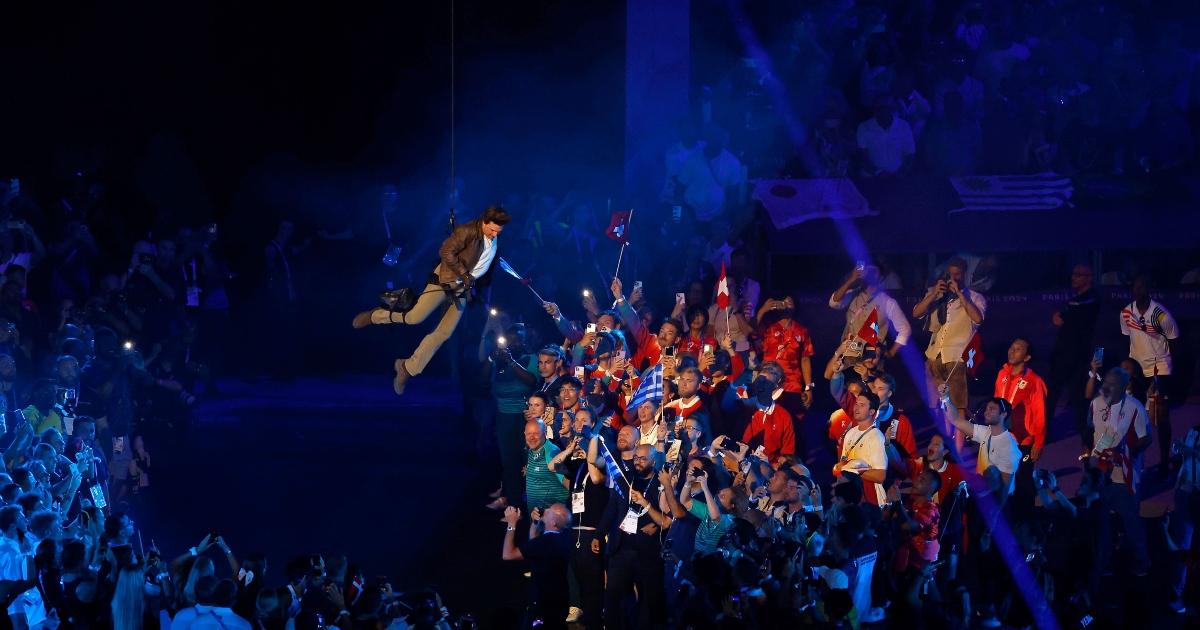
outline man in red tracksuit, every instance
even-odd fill
[[[796,455],[795,436],[792,415],[781,405],[775,403],[783,390],[781,386],[784,376],[783,369],[775,362],[764,363],[755,382],[755,392],[754,403],[756,407],[751,420],[744,433],[742,441],[753,449],[760,444],[764,447],[766,461],[777,467],[780,457],[786,455]]]
[[[1028,458],[1030,465],[1023,465],[1018,468],[1015,491],[1029,499],[1036,491],[1032,477],[1033,469],[1042,452],[1046,436],[1046,406],[1047,388],[1043,380],[1028,367],[1034,352],[1034,347],[1026,338],[1017,337],[1007,351],[1007,364],[999,371],[995,384],[994,396],[1008,400],[1012,407],[1010,431],[1017,440],[1024,457]]]

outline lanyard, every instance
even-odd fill
[[[850,331],[852,324],[860,314],[862,314],[880,294],[882,291],[878,291],[869,297],[863,305],[853,312],[853,314],[848,318],[844,335],[849,335],[854,331]]]
[[[578,491],[585,491],[587,483],[588,477],[586,476],[583,477],[583,487],[579,489],[580,482],[580,478],[584,470],[589,466],[585,459],[580,466],[578,470],[574,481],[572,485],[573,488],[579,488]]]
[[[1016,396],[1017,390],[1015,389],[1010,393],[1009,386],[1010,378],[1012,375],[1011,371],[1007,371],[1002,384],[1004,398],[1012,405]],[[1027,366],[1018,381],[1017,380],[1018,389],[1026,374],[1028,374],[1029,369]]]
[[[851,445],[850,449],[848,449],[847,454],[842,456],[842,461],[849,461],[849,453],[852,453],[865,436],[869,433],[869,428],[868,431],[863,431],[860,435],[858,439]]]

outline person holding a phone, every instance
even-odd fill
[[[967,261],[959,256],[946,263],[945,274],[927,292],[924,298],[913,308],[913,316],[918,319],[928,318],[927,328],[932,334],[925,354],[929,380],[938,391],[947,384],[950,398],[960,417],[965,417],[968,402],[967,369],[961,360],[964,351],[986,315],[988,301],[980,294],[966,286]],[[965,435],[955,433],[956,448],[961,451],[965,443]]]
[[[634,369],[640,371],[661,362],[667,348],[673,353],[684,332],[683,325],[677,320],[667,318],[662,322],[656,335],[651,334],[641,320],[640,316],[625,299],[623,292],[623,286],[619,278],[614,278],[611,289],[618,305],[618,309],[624,323],[633,341],[637,345],[637,350],[630,362]]]
[[[799,420],[812,402],[814,384],[810,357],[815,354],[809,330],[794,320],[795,300],[788,292],[776,292],[764,304],[760,312],[760,323],[761,355],[764,362],[772,362],[781,366],[784,372],[784,379],[781,385],[783,392],[779,403]]]
[[[842,333],[842,340],[850,340],[855,338],[873,312],[877,313],[877,338],[882,345],[890,333],[894,332],[894,340],[885,352],[887,358],[895,357],[901,346],[907,345],[911,335],[911,327],[903,311],[896,300],[882,290],[879,267],[860,261],[848,278],[830,297],[829,307],[846,311],[846,323]]]
[[[524,444],[521,436],[525,422],[529,419],[525,414],[530,394],[539,379],[536,370],[536,356],[525,352],[525,329],[521,323],[512,324],[501,336],[494,334],[500,325],[496,322],[491,332],[482,338],[479,353],[483,358],[481,362],[481,378],[490,383],[490,392],[496,406],[495,437],[501,460],[503,475],[500,493],[489,507],[500,510],[509,504],[518,504],[524,487],[521,469],[525,465]]]

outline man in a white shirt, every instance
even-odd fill
[[[237,596],[237,584],[231,580],[225,579],[217,583],[214,592],[213,607],[206,612],[197,614],[194,620],[190,623],[189,630],[252,630],[250,623],[232,611],[232,606],[236,604]],[[173,625],[171,630],[175,630]]]
[[[878,99],[874,107],[874,116],[860,124],[857,130],[857,144],[859,148],[861,168],[864,176],[891,175],[906,172],[911,168],[915,151],[915,143],[910,125],[895,115],[895,102],[890,96]]]
[[[967,262],[960,258],[955,258],[947,263],[945,273],[913,309],[913,316],[918,319],[930,317],[928,329],[932,334],[926,353],[929,375],[933,383],[939,390],[944,385],[949,385],[949,395],[961,417],[966,417],[967,395],[966,370],[962,360],[962,356],[974,333],[985,317],[987,306],[986,299],[978,293],[969,289],[966,284]],[[963,433],[955,433],[956,445],[961,452],[964,441]]]
[[[1144,376],[1155,380],[1152,392],[1162,401],[1149,404],[1147,411],[1154,414],[1153,423],[1158,429],[1158,438],[1160,453],[1160,477],[1164,480],[1169,477],[1170,447],[1172,435],[1169,413],[1169,394],[1172,390],[1173,371],[1172,352],[1179,336],[1178,326],[1171,313],[1162,305],[1152,299],[1148,278],[1140,274],[1134,279],[1132,289],[1134,300],[1120,312],[1120,326],[1122,334],[1128,337],[1130,342],[1129,356],[1140,365]]]
[[[984,407],[984,425],[976,425],[964,419],[950,402],[949,394],[943,390],[941,399],[951,423],[962,433],[970,435],[979,446],[976,464],[976,472],[982,476],[988,468],[996,467],[1001,480],[1001,488],[1007,497],[1015,488],[1015,476],[1022,459],[1019,443],[1009,430],[1011,407],[1007,400],[998,397],[990,399]]]
[[[708,139],[708,145],[692,152],[682,166],[678,176],[679,183],[685,186],[684,201],[693,209],[697,221],[708,223],[721,215],[726,201],[726,188],[740,184],[742,167],[739,160],[724,148],[723,130]]]
[[[849,429],[844,436],[839,460],[834,467],[834,473],[840,475],[843,470],[855,472],[863,479],[864,498],[876,505],[886,505],[886,493],[883,485],[886,477],[887,459],[887,445],[885,436],[875,425],[875,416],[880,404],[879,398],[869,391],[864,391],[855,398],[853,410],[853,418],[856,424]]]
[[[448,300],[452,301],[451,307],[446,309],[436,328],[423,339],[410,358],[396,360],[395,365],[394,392],[403,395],[408,378],[421,373],[436,352],[455,330],[468,300],[473,298],[472,289],[486,287],[490,282],[493,263],[498,255],[498,236],[512,217],[500,206],[490,206],[478,219],[458,226],[443,243],[439,251],[441,261],[434,270],[430,280],[410,310],[402,313],[383,308],[376,308],[362,312],[353,319],[354,328],[362,328],[372,324],[389,324],[393,323],[418,324],[435,312]]]
[[[748,323],[755,317],[761,294],[761,285],[747,275],[751,268],[750,254],[745,247],[739,247],[730,254],[730,264],[727,275],[727,282],[730,292],[730,310],[727,318],[725,313],[719,313],[714,298],[713,303],[709,308],[709,319],[710,333],[719,341],[728,332],[732,340],[735,351],[745,356],[751,348],[745,331],[753,330]]]
[[[1093,399],[1089,408],[1089,424],[1094,427],[1094,448],[1091,454],[1092,463],[1111,470],[1110,482],[1105,490],[1105,496],[1112,510],[1120,516],[1124,524],[1127,543],[1132,551],[1134,564],[1131,568],[1134,575],[1143,576],[1148,572],[1149,561],[1137,490],[1142,453],[1152,441],[1145,407],[1135,398],[1127,393],[1130,375],[1122,368],[1112,368],[1102,379],[1100,394]],[[1106,545],[1102,554],[1106,560],[1111,551],[1111,546]]]
[[[199,618],[210,616],[213,610],[215,601],[215,592],[218,581],[214,576],[205,576],[198,579],[194,587],[194,599],[197,603],[193,606],[179,610],[174,617],[170,626],[170,630],[191,630]]]
[[[846,311],[846,325],[843,331],[842,340],[851,339],[858,333],[873,311],[878,313],[876,334],[879,341],[884,341],[890,331],[894,330],[895,338],[886,353],[886,357],[890,358],[895,356],[900,347],[907,344],[911,335],[911,328],[905,315],[896,301],[881,290],[879,269],[871,264],[860,269],[856,267],[849,279],[832,294],[829,303],[830,308]]]
[[[42,606],[41,594],[36,589],[36,580],[30,579],[30,554],[24,551],[19,540],[21,536],[27,529],[27,520],[20,506],[13,505],[0,508],[0,580],[13,582],[8,594],[21,593],[8,608],[7,612],[16,630],[22,630],[29,627],[27,612],[34,606]],[[43,608],[41,618],[45,617]]]

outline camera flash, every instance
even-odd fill
[[[506,345],[506,338],[502,336],[501,336],[499,337],[498,338],[498,342],[500,346]]]
[[[492,316],[496,316],[497,314],[497,310],[493,308],[493,309],[490,310],[490,315]]]
[[[590,295],[589,291],[585,289],[583,292],[583,296],[586,297],[587,297]]]
[[[124,347],[126,350],[130,350],[133,348],[133,344],[134,343],[126,341],[128,342],[125,342]]]

